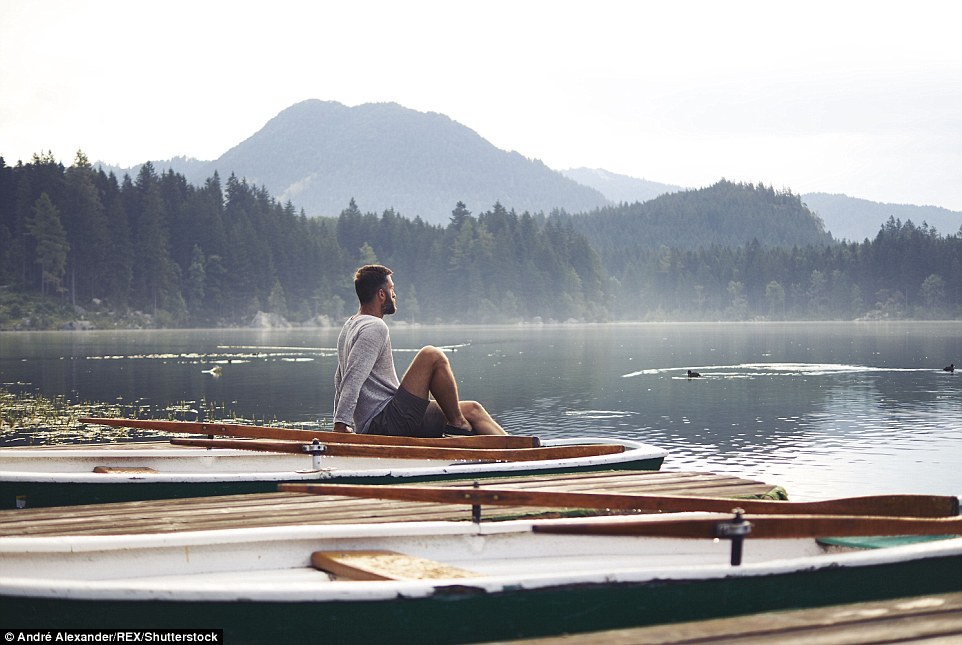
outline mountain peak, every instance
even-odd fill
[[[476,132],[442,114],[418,112],[395,103],[370,103],[349,107],[337,102],[309,99],[286,108],[253,135],[211,163],[209,172],[219,171],[222,177],[233,173],[266,188],[283,202],[288,199],[311,215],[337,216],[353,197],[362,211],[379,212],[390,208],[407,217],[419,216],[431,223],[446,223],[457,202],[464,202],[470,210],[479,211],[498,203],[517,211],[546,212],[558,208],[574,213],[606,205],[607,199],[597,190],[580,184],[546,167],[543,163],[495,147]]]

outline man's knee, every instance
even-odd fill
[[[440,349],[434,346],[424,346],[417,353],[414,360],[420,362],[429,363],[434,365],[447,363],[448,359],[445,353]]]
[[[462,413],[469,422],[485,416],[486,412],[482,405],[476,401],[461,401],[460,406]]]

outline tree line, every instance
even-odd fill
[[[738,247],[713,246],[696,249],[672,249],[665,246],[640,253],[631,264],[611,273],[612,292],[623,299],[629,319],[759,320],[950,319],[962,317],[962,234],[942,236],[935,229],[889,218],[873,240],[801,247],[765,247],[755,240]]]
[[[198,187],[170,169],[160,173],[148,162],[132,177],[104,173],[80,153],[68,168],[48,154],[8,167],[0,157],[0,290],[57,300],[79,311],[98,311],[151,326],[246,326],[258,311],[272,312],[296,323],[335,324],[357,307],[351,279],[357,265],[380,261],[396,270],[400,305],[397,319],[412,322],[488,323],[543,320],[548,321],[917,318],[956,318],[962,315],[962,233],[944,236],[928,226],[890,219],[872,241],[835,244],[792,194],[722,181],[717,187],[728,206],[706,205],[731,228],[763,236],[744,243],[713,244],[695,234],[702,215],[691,200],[710,205],[709,191],[675,197],[688,203],[676,208],[668,195],[646,211],[636,204],[574,216],[561,212],[519,214],[498,204],[476,215],[457,202],[446,225],[432,225],[396,212],[364,213],[352,199],[337,218],[311,217],[232,174],[224,183],[216,172]],[[670,212],[688,212],[672,228]]]
[[[956,318],[962,314],[962,231],[943,237],[934,228],[890,217],[874,239],[856,243],[836,243],[820,221],[792,191],[723,180],[712,186],[663,196],[643,203],[623,204],[576,215],[561,215],[597,249],[610,280],[610,291],[619,298],[622,316],[633,319],[733,320],[760,319]]]
[[[68,168],[49,155],[35,155],[30,163],[7,166],[0,157],[0,288],[57,298],[81,310],[100,309],[122,315],[138,311],[153,326],[201,326],[246,325],[258,311],[272,312],[298,323],[335,322],[356,309],[352,273],[361,263],[380,262],[394,268],[402,297],[398,319],[414,322],[491,322],[509,320],[592,318],[605,316],[606,280],[597,257],[584,238],[568,227],[539,215],[509,211],[499,204],[476,216],[459,202],[446,226],[432,225],[388,210],[380,214],[363,213],[353,199],[338,218],[309,218],[289,202],[281,204],[265,190],[232,175],[223,183],[217,173],[197,187],[172,170],[160,173],[148,162],[133,176],[116,177],[92,166],[82,151]]]

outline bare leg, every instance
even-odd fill
[[[440,407],[448,424],[461,429],[470,429],[470,424],[461,411],[456,382],[448,359],[442,350],[432,346],[425,346],[418,352],[399,383],[406,391],[421,398],[428,399],[431,394]]]
[[[507,435],[506,431],[496,422],[482,405],[475,401],[461,401],[460,406],[461,410],[476,434],[481,435]]]
[[[442,350],[432,346],[426,346],[419,351],[401,379],[401,386],[410,393],[425,399],[432,395],[444,414],[447,423],[457,428],[473,430],[476,434],[507,434],[477,402],[460,402],[456,381],[448,359]]]

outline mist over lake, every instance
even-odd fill
[[[663,468],[727,473],[784,486],[793,500],[892,492],[962,493],[962,379],[941,369],[962,357],[962,322],[872,323],[690,323],[529,326],[391,326],[399,375],[421,345],[435,344],[448,350],[463,398],[480,400],[510,432],[548,437],[607,436],[638,439],[670,450]],[[337,328],[282,330],[193,330],[0,333],[0,381],[7,390],[100,405],[120,415],[168,419],[233,419],[311,427],[331,425]],[[34,428],[3,429],[0,446],[97,440],[89,428],[52,432]],[[702,376],[687,378],[689,368]]]

